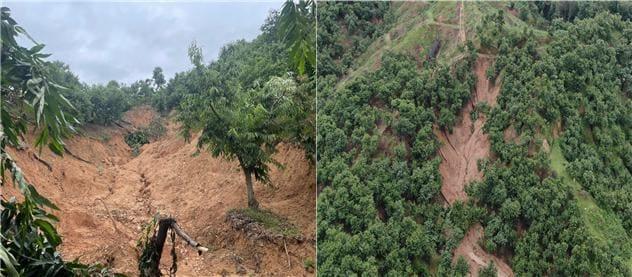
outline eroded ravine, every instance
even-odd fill
[[[36,184],[39,191],[58,205],[61,210],[55,213],[60,219],[58,230],[63,237],[61,253],[68,261],[77,258],[84,262],[97,262],[109,265],[116,271],[132,276],[137,276],[136,245],[143,225],[157,212],[173,216],[182,228],[198,241],[212,250],[199,257],[196,251],[179,241],[177,245],[179,276],[214,276],[224,274],[262,274],[309,275],[302,266],[306,260],[315,261],[315,211],[304,207],[315,207],[315,173],[302,150],[288,145],[281,145],[275,159],[287,166],[283,170],[272,168],[271,177],[276,189],[257,184],[255,191],[261,206],[287,218],[296,225],[306,238],[306,242],[287,244],[288,253],[276,244],[253,241],[240,232],[232,229],[224,219],[228,209],[246,207],[244,178],[236,163],[212,157],[206,152],[197,153],[195,138],[191,143],[185,142],[177,133],[177,124],[167,121],[167,133],[159,140],[143,146],[138,156],[134,157],[123,139],[127,130],[119,127],[86,126],[84,135],[71,138],[66,141],[69,149],[82,160],[68,156],[58,157],[45,150],[39,156],[52,166],[52,171],[32,157],[33,149],[10,150],[32,183]],[[126,114],[125,121],[136,127],[149,123],[156,115],[148,106],[134,109]],[[170,266],[170,241],[161,261],[165,270]],[[292,266],[287,266],[289,254]]]
[[[477,78],[476,87],[470,100],[463,108],[460,113],[460,121],[456,124],[451,132],[435,130],[435,133],[441,142],[440,154],[443,160],[439,167],[442,178],[441,193],[450,205],[457,201],[467,201],[466,187],[470,182],[481,180],[484,174],[477,167],[478,160],[490,157],[490,144],[488,136],[483,131],[485,116],[481,114],[473,121],[470,114],[477,104],[486,103],[490,106],[495,106],[500,87],[486,78],[486,71],[492,62],[491,58],[487,56],[479,56],[475,64],[475,71]],[[514,276],[511,268],[503,261],[497,257],[488,253],[479,245],[479,241],[483,235],[483,229],[480,224],[472,226],[456,249],[454,257],[455,261],[460,255],[464,257],[470,266],[470,271],[473,276],[478,276],[478,270],[493,261],[497,267],[499,276]]]

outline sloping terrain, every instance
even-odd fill
[[[195,137],[189,144],[177,134],[177,124],[167,122],[167,133],[161,138],[142,147],[139,155],[134,158],[123,137],[129,131],[146,125],[157,115],[148,107],[140,107],[128,112],[120,126],[105,127],[89,126],[84,129],[85,134],[68,139],[66,143],[73,156],[58,157],[45,150],[37,156],[52,167],[52,171],[42,162],[38,161],[33,148],[11,151],[26,175],[39,191],[59,206],[60,210],[54,213],[61,219],[58,226],[63,239],[61,250],[63,257],[69,260],[77,258],[84,262],[98,262],[110,265],[116,271],[133,276],[137,275],[136,244],[144,225],[157,213],[173,216],[187,233],[211,250],[201,256],[177,238],[178,276],[208,276],[224,274],[309,275],[303,264],[315,261],[315,169],[305,157],[304,151],[289,145],[281,145],[275,158],[286,167],[282,169],[272,168],[271,179],[274,187],[255,184],[255,193],[262,207],[287,218],[296,225],[306,239],[301,243],[287,241],[287,255],[284,246],[248,238],[244,233],[232,229],[225,220],[228,209],[246,207],[246,194],[243,174],[237,163],[211,157],[205,150],[197,153]],[[166,272],[171,264],[170,248],[172,244],[168,241],[163,254],[162,267]]]
[[[484,133],[485,116],[481,113],[475,118],[470,117],[480,103],[494,106],[500,91],[500,78],[494,82],[487,79],[486,72],[494,62],[495,57],[468,46],[468,40],[477,45],[477,35],[474,30],[480,20],[481,11],[484,7],[456,2],[409,2],[392,4],[389,16],[394,19],[386,28],[382,35],[374,39],[358,57],[348,71],[340,77],[334,88],[344,95],[344,87],[354,91],[353,95],[365,95],[364,85],[357,85],[356,81],[372,77],[376,70],[379,74],[392,74],[382,80],[372,80],[370,86],[380,91],[382,85],[386,87],[384,94],[392,97],[380,102],[371,100],[368,104],[381,112],[393,114],[395,128],[391,128],[391,121],[377,120],[375,133],[379,136],[378,145],[381,155],[395,159],[398,145],[410,143],[409,148],[421,152],[417,144],[434,145],[434,139],[426,138],[426,143],[419,143],[425,138],[421,132],[410,138],[397,137],[402,133],[402,125],[396,120],[415,118],[403,107],[397,105],[401,99],[391,100],[395,98],[414,99],[417,109],[414,114],[423,117],[424,110],[433,110],[435,119],[433,132],[440,146],[436,152],[441,158],[438,168],[440,175],[437,187],[445,200],[451,205],[458,201],[464,202],[468,199],[464,189],[470,182],[482,180],[483,174],[477,167],[478,160],[490,157],[490,144],[488,135]],[[471,275],[477,276],[480,269],[493,262],[500,276],[513,276],[512,268],[502,259],[486,252],[481,245],[484,231],[480,224],[469,225],[466,221],[461,220],[444,226],[448,234],[457,229],[459,243],[454,246],[447,245],[438,247],[453,253],[450,260],[440,262],[454,265],[460,256],[465,257]],[[411,186],[422,186],[411,193],[413,199],[432,189],[424,186],[434,183],[431,167],[425,164],[426,157],[417,160],[413,159],[413,172],[423,167],[425,179],[417,184],[413,178]],[[386,204],[387,208],[380,208],[380,203],[389,203],[397,193],[407,193],[396,189],[382,200],[379,195],[384,191],[376,189],[373,193],[380,219],[384,220],[393,215],[388,215],[388,205],[396,206],[400,204]],[[404,73],[402,68],[392,69],[393,54],[404,54],[395,58],[398,62],[410,58],[414,59],[413,67]],[[441,274],[436,260],[426,259],[428,272]],[[384,272],[398,267],[385,262],[386,266],[378,262]],[[457,80],[433,87],[434,82],[442,82],[444,77]],[[458,213],[459,207],[443,207],[449,213]],[[393,78],[403,78],[396,81],[405,85],[397,86],[388,82]],[[410,88],[404,84],[417,83],[430,85]],[[445,77],[441,73],[444,67],[451,72],[452,77]],[[455,121],[442,121],[444,115],[454,117]],[[430,216],[423,214],[418,217],[431,222]],[[343,41],[351,36],[343,32],[341,36]],[[475,60],[471,58],[472,50],[478,52]],[[432,106],[420,108],[429,101]],[[349,14],[359,14],[350,8]],[[459,83],[464,87],[455,87],[453,83]],[[412,157],[400,154],[400,159]],[[432,210],[427,205],[421,210]],[[413,270],[424,271],[422,266]],[[426,199],[416,199],[418,204]],[[450,109],[449,115],[443,108]],[[423,77],[419,81],[413,77]],[[448,102],[438,102],[447,98]],[[403,202],[410,199],[405,196]]]
[[[484,123],[484,117],[480,116],[473,120],[470,115],[476,105],[482,103],[486,103],[493,107],[499,92],[500,86],[486,79],[485,72],[492,61],[486,57],[480,57],[477,61],[475,70],[477,78],[477,82],[475,90],[470,100],[463,108],[460,115],[460,121],[454,127],[451,133],[438,131],[436,133],[443,146],[439,150],[444,161],[440,166],[443,185],[441,189],[442,193],[448,202],[452,204],[457,200],[465,201],[467,197],[464,190],[465,186],[471,181],[480,180],[483,174],[478,170],[477,165],[478,160],[489,157],[490,147],[488,136],[482,130]]]
[[[615,81],[629,72],[629,59],[618,54],[629,50],[629,12],[618,6],[593,3],[427,2],[397,2],[385,8],[376,4],[327,4],[320,7],[323,33],[319,49],[319,68],[322,72],[319,108],[320,143],[319,186],[323,186],[319,204],[319,245],[332,250],[319,256],[319,269],[334,276],[368,271],[380,275],[419,275],[474,276],[489,272],[493,261],[498,275],[629,276],[629,214],[629,140],[629,85]],[[421,237],[435,244],[418,243],[412,230],[424,232]],[[489,160],[480,171],[477,164],[481,159]],[[375,23],[375,28],[363,28],[367,22]],[[551,126],[558,135],[547,134]]]
[[[475,66],[477,81],[475,90],[470,100],[461,111],[460,120],[455,126],[451,133],[437,131],[436,134],[443,145],[439,150],[443,159],[440,168],[442,179],[441,193],[450,205],[457,201],[467,201],[465,188],[471,181],[480,181],[483,175],[477,166],[478,161],[490,156],[490,144],[488,135],[483,132],[484,116],[478,116],[476,120],[472,120],[470,113],[478,103],[486,103],[491,106],[495,105],[500,88],[498,84],[487,79],[485,73],[492,61],[489,57],[482,56],[478,59]],[[470,267],[470,271],[476,276],[480,268],[484,267],[493,261],[497,268],[499,276],[514,276],[511,268],[499,258],[484,251],[478,243],[483,235],[483,227],[476,223],[467,233],[455,251],[454,262],[461,256],[465,257]]]
[[[473,5],[460,2],[416,3],[403,3],[395,4],[394,8],[397,19],[397,23],[391,30],[375,41],[359,59],[360,66],[348,74],[337,86],[342,86],[351,79],[380,66],[380,61],[384,53],[390,51],[405,53],[423,58],[432,46],[433,41],[440,40],[441,45],[436,59],[438,63],[452,65],[466,56],[460,48],[469,39],[476,41],[478,39],[474,28],[480,22],[481,10],[485,9],[487,4]],[[477,162],[490,156],[490,144],[488,136],[483,130],[485,119],[483,114],[474,119],[469,116],[478,104],[485,103],[493,107],[500,92],[500,79],[493,81],[487,80],[486,71],[494,62],[495,56],[479,52],[473,70],[477,79],[476,85],[469,100],[459,112],[457,122],[451,132],[441,130],[435,126],[434,132],[441,144],[439,151],[442,161],[438,168],[441,174],[441,194],[450,205],[457,201],[467,201],[465,186],[474,181],[480,181],[484,175],[477,167]],[[485,251],[480,245],[484,230],[480,224],[475,224],[466,232],[465,236],[454,251],[453,263],[462,255],[470,265],[470,275],[477,276],[480,268],[484,267],[493,261],[498,271],[498,276],[514,276],[511,268],[504,260]],[[419,16],[420,10],[423,16]],[[474,14],[468,16],[468,12]]]

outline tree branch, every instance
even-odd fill
[[[64,147],[65,152],[71,156],[79,160],[87,163],[91,164],[93,163],[80,157],[71,152],[68,148]]]
[[[203,252],[207,252],[209,249],[205,247],[204,247],[199,243],[192,239],[189,235],[184,232],[176,222],[175,220],[174,220],[171,225],[172,230],[191,246],[197,249],[200,256]]]
[[[53,171],[52,169],[52,165],[43,159],[38,155],[36,153],[32,153],[33,157],[40,162],[46,166],[49,170],[50,171],[52,172]]]

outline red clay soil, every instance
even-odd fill
[[[140,155],[133,157],[123,138],[127,131],[119,127],[87,127],[84,135],[67,140],[68,147],[75,155],[90,162],[89,163],[70,156],[56,157],[46,150],[39,156],[52,165],[53,172],[34,158],[32,149],[21,150],[9,149],[30,181],[35,184],[39,192],[53,200],[61,209],[56,214],[60,219],[58,230],[64,238],[60,253],[68,260],[78,258],[83,262],[98,262],[112,266],[115,271],[134,276],[138,275],[136,242],[140,236],[143,224],[147,222],[157,213],[173,216],[182,228],[210,251],[200,256],[193,248],[187,246],[177,238],[178,276],[213,276],[229,274],[293,275],[314,275],[303,268],[305,260],[315,261],[315,168],[306,159],[302,150],[289,145],[281,145],[275,157],[286,168],[270,170],[274,188],[255,183],[255,193],[261,206],[287,218],[299,228],[306,240],[302,243],[287,243],[287,249],[290,257],[291,267],[283,245],[249,239],[240,231],[233,230],[225,219],[226,211],[247,206],[244,177],[237,163],[211,157],[205,150],[196,155],[196,139],[187,144],[178,134],[176,124],[169,121],[167,134],[157,141],[143,146]],[[150,122],[156,115],[149,107],[135,109],[127,113],[125,120],[137,128]],[[169,240],[164,249],[161,269],[167,272],[171,262]]]
[[[510,267],[502,260],[497,257],[486,252],[478,243],[483,235],[483,227],[479,224],[475,224],[467,233],[455,251],[455,256],[454,263],[459,256],[464,256],[470,267],[470,276],[478,276],[478,270],[488,265],[490,261],[493,261],[497,269],[498,276],[501,277],[514,276],[514,275]]]
[[[460,114],[460,121],[454,126],[452,134],[435,128],[435,133],[443,145],[439,150],[443,160],[439,167],[442,178],[441,192],[448,203],[452,204],[456,201],[466,201],[465,186],[473,181],[481,180],[483,176],[482,172],[478,170],[477,161],[490,156],[490,144],[488,136],[483,132],[484,116],[480,114],[475,121],[471,120],[470,113],[476,104],[486,102],[491,106],[495,106],[500,87],[486,78],[486,71],[493,60],[489,57],[480,55],[475,65],[475,72],[477,76],[476,88],[469,102],[465,105]],[[483,233],[481,225],[471,227],[455,251],[454,260],[462,255],[468,262],[472,276],[478,276],[478,271],[480,267],[487,265],[490,261],[494,261],[499,271],[499,276],[513,276],[513,273],[508,265],[498,258],[486,252],[477,244]]]
[[[437,129],[435,132],[442,143],[442,146],[439,151],[444,160],[440,166],[440,170],[443,177],[443,184],[441,191],[448,202],[452,204],[457,200],[465,201],[467,197],[464,188],[470,181],[481,180],[482,174],[477,167],[477,160],[489,157],[490,149],[490,145],[488,137],[482,130],[484,123],[484,116],[479,116],[475,122],[471,120],[470,113],[476,104],[486,102],[491,106],[495,105],[496,98],[499,92],[499,86],[492,84],[485,76],[485,72],[487,68],[491,63],[490,59],[481,57],[476,61],[475,70],[478,78],[475,90],[469,102],[465,105],[460,114],[460,120],[454,127],[452,133],[441,131]]]

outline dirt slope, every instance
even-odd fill
[[[271,176],[275,189],[256,183],[255,192],[262,207],[286,217],[298,227],[307,239],[302,243],[287,243],[288,251],[291,258],[291,268],[283,246],[248,239],[243,233],[233,230],[224,218],[228,209],[246,207],[244,178],[237,163],[215,158],[204,152],[196,155],[195,139],[189,144],[177,135],[177,125],[169,122],[167,134],[159,140],[143,146],[140,155],[133,157],[123,138],[126,130],[141,127],[157,115],[149,108],[141,107],[127,113],[123,120],[134,126],[112,127],[87,127],[84,135],[67,140],[68,148],[85,162],[71,156],[57,157],[45,150],[40,156],[52,165],[53,172],[33,157],[33,149],[10,151],[31,181],[37,185],[38,190],[56,203],[62,210],[56,213],[60,217],[59,230],[64,240],[61,249],[62,255],[69,260],[77,258],[84,262],[98,262],[110,264],[114,269],[132,276],[137,275],[136,253],[135,246],[143,225],[157,212],[174,216],[183,229],[199,242],[212,250],[201,256],[178,239],[178,276],[207,276],[224,274],[311,275],[302,267],[305,260],[315,261],[315,169],[304,157],[304,151],[288,145],[281,145],[275,159],[286,165],[284,170],[272,169]],[[166,271],[171,262],[169,252],[171,243],[167,242],[162,262]]]
[[[434,130],[442,144],[440,151],[443,161],[440,165],[440,172],[442,176],[442,183],[441,192],[448,203],[452,204],[456,201],[466,201],[465,186],[471,182],[482,179],[483,173],[478,170],[477,161],[490,156],[490,144],[488,136],[483,132],[484,116],[480,114],[474,122],[471,118],[470,113],[478,103],[485,102],[491,106],[495,105],[500,86],[486,79],[485,72],[492,62],[490,57],[481,55],[476,62],[475,71],[477,78],[476,88],[469,102],[465,105],[460,114],[461,120],[455,125],[452,133]],[[470,267],[470,271],[473,276],[478,276],[478,270],[493,261],[498,269],[498,276],[513,276],[512,270],[504,261],[484,251],[478,243],[483,234],[483,228],[477,224],[469,230],[455,251],[454,260],[461,256],[465,257]]]
[[[485,76],[485,72],[492,61],[486,57],[481,57],[476,61],[475,68],[476,74],[478,79],[474,93],[469,102],[465,105],[460,114],[460,120],[454,127],[452,133],[436,130],[436,133],[443,146],[439,150],[444,160],[440,166],[440,170],[443,177],[443,184],[441,191],[448,202],[452,204],[457,200],[465,201],[467,196],[464,190],[465,186],[472,181],[482,179],[482,174],[477,167],[477,160],[488,157],[490,152],[490,145],[488,136],[483,132],[482,128],[484,124],[484,116],[480,116],[473,122],[470,116],[470,113],[478,103],[486,102],[491,106],[495,105],[499,90],[499,86],[492,84]]]

